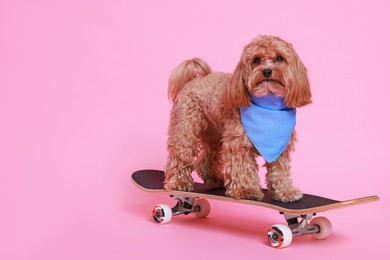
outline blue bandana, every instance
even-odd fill
[[[259,97],[251,96],[251,104],[246,108],[240,108],[241,120],[245,131],[251,141],[263,158],[269,163],[275,161],[285,149],[287,147],[296,123],[296,109],[288,107],[284,102],[284,98],[270,95]]]

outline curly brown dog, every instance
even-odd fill
[[[303,196],[301,191],[293,185],[290,175],[290,156],[296,142],[295,123],[295,112],[297,107],[301,107],[311,103],[311,91],[306,69],[291,44],[278,37],[268,36],[258,36],[245,47],[238,65],[232,74],[212,72],[207,63],[197,58],[185,61],[173,71],[169,81],[169,95],[173,103],[171,111],[168,142],[168,159],[166,167],[165,188],[169,190],[193,190],[192,172],[194,169],[209,188],[226,187],[226,195],[239,199],[243,198],[257,200],[261,200],[264,196],[260,187],[256,157],[260,155],[264,157],[267,171],[266,177],[267,187],[273,199],[288,202],[299,200]],[[271,125],[269,129],[262,125]]]

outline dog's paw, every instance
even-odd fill
[[[293,189],[281,191],[282,192],[271,192],[272,197],[275,201],[276,200],[287,203],[289,202],[289,203],[300,200],[303,196],[303,194],[299,189],[295,188],[293,188]]]
[[[189,182],[175,181],[167,181],[169,182],[165,182],[164,187],[166,190],[170,191],[174,190],[179,191],[193,191],[193,182]]]
[[[264,197],[264,195],[256,197],[250,196],[252,197],[245,197],[244,199],[256,201],[262,201],[262,200]]]
[[[238,199],[246,199],[251,200],[260,201],[264,198],[264,194],[260,191],[262,190],[236,190],[228,189],[225,194],[226,194],[226,196],[232,197]]]

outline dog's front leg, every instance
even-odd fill
[[[266,163],[267,173],[266,177],[267,185],[268,190],[271,195],[273,199],[278,200],[284,202],[292,202],[300,199],[304,196],[301,191],[293,185],[293,182],[290,176],[290,163],[291,159],[290,154],[294,149],[295,135],[294,131],[292,137],[288,146],[278,158],[277,160],[271,163]]]
[[[261,200],[264,196],[261,190],[258,173],[258,166],[256,160],[256,154],[252,144],[244,131],[241,124],[234,123],[238,120],[233,120],[232,122],[227,124],[226,131],[224,135],[223,146],[223,151],[225,166],[225,181],[226,195],[234,198],[241,199]]]

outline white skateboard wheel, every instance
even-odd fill
[[[287,247],[291,244],[293,237],[292,231],[291,230],[288,226],[281,224],[276,224],[278,225],[273,225],[269,230],[267,235],[271,246],[275,248],[282,248]]]
[[[332,234],[332,225],[330,221],[327,218],[323,217],[316,217],[318,218],[314,218],[310,223],[311,226],[315,226],[315,225],[319,227],[319,232],[317,233],[312,233],[312,236],[316,239],[320,240],[324,239],[328,237]]]
[[[204,218],[208,216],[210,212],[211,208],[209,202],[205,199],[197,199],[194,204],[193,206],[194,210],[194,215],[199,218]]]
[[[155,222],[161,224],[165,224],[170,222],[172,218],[172,211],[170,207],[168,205],[164,204],[159,204],[155,206],[152,213],[152,216]]]

